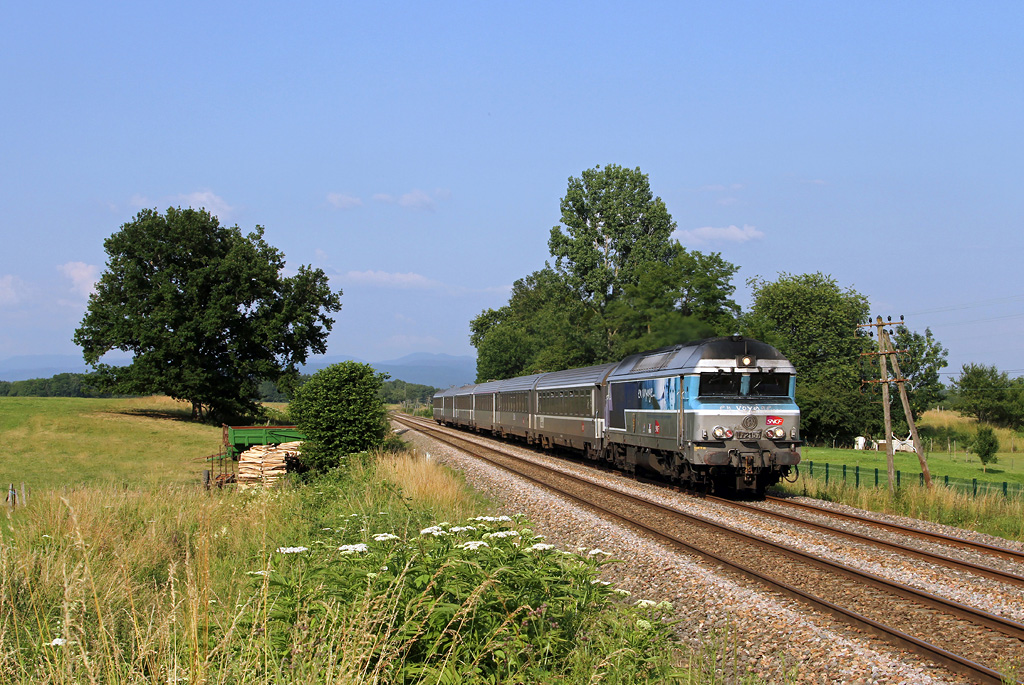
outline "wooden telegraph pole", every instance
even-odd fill
[[[879,351],[866,354],[879,356],[881,381],[868,381],[882,383],[882,398],[887,450],[887,465],[890,488],[891,492],[895,486],[895,477],[890,406],[889,401],[889,383],[894,381],[897,385],[906,419],[911,432],[911,437],[922,471],[926,487],[933,486],[917,428],[910,407],[905,385],[906,379],[901,373],[896,355],[901,351],[895,349],[889,333],[884,327],[891,324],[891,316],[888,323],[883,323],[882,317],[878,316],[875,323],[862,324],[877,328]],[[894,377],[889,379],[886,360],[892,364]],[[899,322],[903,322],[902,315]]]
[[[888,332],[880,328],[880,333],[884,338],[885,347],[891,356],[891,360],[906,419],[910,430],[913,443],[920,464],[926,487],[931,488],[932,484],[930,473],[924,453],[923,448],[911,410],[905,385],[906,379],[902,376],[897,359],[897,352],[894,347]]]

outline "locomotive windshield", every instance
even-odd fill
[[[723,372],[705,373],[700,375],[699,395],[714,397],[744,397],[748,396],[765,397],[787,397],[789,390],[789,374],[770,372],[760,372],[743,375],[738,373],[721,371]]]

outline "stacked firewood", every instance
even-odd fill
[[[238,464],[237,481],[240,485],[258,485],[269,486],[273,484],[287,472],[286,459],[293,459],[299,455],[301,450],[301,440],[277,445],[258,445],[247,450],[240,455]]]

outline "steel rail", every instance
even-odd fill
[[[977,563],[957,559],[941,554],[921,550],[898,543],[867,535],[841,529],[743,503],[707,495],[706,499],[734,508],[752,512],[779,520],[861,542],[891,549],[932,562],[975,573],[1004,582],[1024,585],[1024,575],[997,569]]]
[[[676,536],[654,528],[644,522],[597,504],[485,455],[471,452],[476,456],[496,466],[564,496],[573,501],[627,523],[655,537],[669,542],[699,556],[766,585],[788,596],[799,599],[845,622],[873,633],[901,647],[907,648],[983,683],[1001,684],[1007,682],[1003,675],[990,668],[850,610],[709,551],[699,548]],[[818,567],[820,562],[838,568],[847,575],[856,574],[875,585],[869,574],[839,567],[826,560],[810,558],[803,552],[751,536],[741,531],[610,488],[529,461],[533,467],[643,505],[688,520],[694,524],[735,535],[752,543],[776,548],[788,556],[796,554],[804,561]],[[458,443],[497,454],[507,459],[518,459],[481,444],[459,437],[454,437],[435,427],[421,424],[413,424],[414,428],[439,436],[442,441],[464,450]],[[888,581],[878,579],[889,590],[906,597]],[[989,615],[995,624],[1014,623]],[[959,604],[973,615],[984,612]],[[1016,637],[1020,637],[1021,624],[1017,624],[1012,633]],[[394,417],[397,422],[409,424],[404,418]],[[962,617],[960,613],[946,609]],[[908,587],[914,593],[920,592]]]
[[[765,500],[782,505],[808,510],[820,514],[838,518],[844,518],[886,529],[904,533],[928,540],[935,540],[973,550],[986,552],[995,555],[999,555],[1014,561],[1024,563],[1024,553],[994,545],[961,539],[950,535],[925,531],[900,524],[888,522],[857,514],[832,510],[806,503],[792,501],[787,498],[772,496],[767,496]]]

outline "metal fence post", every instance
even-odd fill
[[[950,476],[946,475],[944,477],[944,486],[948,488],[949,486],[949,477]]]
[[[847,480],[847,466],[844,462],[842,465],[842,475],[843,483],[845,484]]]
[[[859,465],[855,465],[855,487],[859,488],[860,475],[859,472]]]
[[[977,486],[978,482],[976,478],[972,478],[973,484],[973,495],[976,499],[977,495]]]
[[[827,487],[829,480],[829,463],[826,462],[825,467],[825,484]]]
[[[900,470],[896,470],[896,486],[897,488],[901,487],[901,472]]]
[[[874,482],[875,488],[879,488],[879,471],[878,467],[874,467]]]
[[[1004,498],[1006,498],[1008,492],[1007,483],[1005,480],[1002,484]]]

